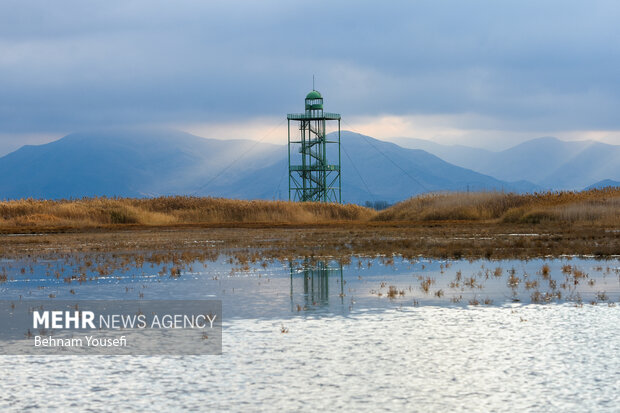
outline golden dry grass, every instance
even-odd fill
[[[375,214],[373,210],[355,205],[300,203],[277,201],[248,201],[212,198],[175,196],[146,199],[116,198],[87,198],[76,200],[37,200],[29,199],[0,202],[0,227],[59,227],[84,228],[115,224],[164,225],[203,223],[301,223],[308,224],[338,221],[360,221],[367,220]]]
[[[620,225],[620,188],[607,188],[576,192],[569,191],[521,194],[493,192],[459,193],[437,193],[418,196],[397,204],[373,217],[374,221],[441,221],[445,220],[490,221],[510,223],[571,222],[589,222],[613,225]]]
[[[0,228],[3,232],[20,231],[25,229],[58,228],[83,229],[113,225],[164,226],[200,224],[230,225],[259,223],[268,226],[272,224],[330,224],[338,222],[349,222],[367,225],[380,225],[392,222],[464,221],[495,223],[537,224],[544,223],[594,223],[609,227],[620,227],[620,187],[578,192],[552,192],[521,195],[517,194],[493,192],[461,193],[437,193],[418,196],[397,204],[381,212],[351,204],[298,203],[279,201],[248,201],[217,198],[179,196],[135,199],[131,198],[87,198],[75,200],[37,200],[29,199],[0,202]]]

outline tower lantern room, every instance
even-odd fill
[[[305,110],[307,115],[310,115],[314,113],[318,114],[318,111],[323,111],[323,99],[321,95],[318,91],[313,90],[306,96],[305,103]]]
[[[323,112],[323,98],[318,91],[313,90],[305,97],[305,113],[287,114],[288,126],[289,200],[298,201],[333,202],[341,203],[341,185],[340,114]],[[333,140],[327,140],[326,133],[326,126],[328,121],[337,121],[338,125],[337,134],[333,133]]]

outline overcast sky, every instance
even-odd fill
[[[328,1],[165,1],[3,0],[0,4],[0,155],[24,144],[54,140],[68,133],[104,127],[141,125],[173,127],[215,138],[251,138],[283,143],[286,139],[281,123],[287,112],[302,111],[304,95],[312,88],[312,75],[316,75],[316,88],[324,94],[326,110],[342,113],[346,128],[380,138],[407,137],[499,148],[538,136],[553,135],[565,139],[596,139],[620,145],[620,1],[536,1]]]

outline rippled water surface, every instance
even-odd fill
[[[146,410],[311,410],[323,409],[417,411],[617,411],[620,404],[620,285],[618,260],[570,259],[519,261],[411,261],[388,257],[376,259],[354,258],[344,265],[329,261],[276,262],[240,268],[223,257],[208,263],[194,263],[172,278],[158,266],[126,269],[81,283],[69,282],[52,274],[59,263],[3,263],[9,278],[0,285],[0,298],[13,300],[21,297],[163,299],[220,298],[224,307],[223,355],[194,357],[70,356],[1,356],[0,411],[43,408],[141,411]],[[22,265],[35,267],[22,272]]]

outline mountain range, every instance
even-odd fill
[[[0,199],[33,198],[57,199],[90,196],[111,196],[140,197],[178,194],[253,199],[287,199],[287,149],[285,145],[277,145],[248,140],[226,140],[208,139],[173,130],[133,129],[70,134],[56,141],[41,145],[24,146],[0,159]],[[614,159],[600,151],[612,151],[603,144],[565,142],[548,138],[530,141],[509,150],[497,153],[469,147],[448,147],[426,141],[410,140],[401,144],[420,148],[408,148],[355,133],[342,131],[343,201],[354,203],[369,201],[397,202],[416,194],[434,191],[498,190],[524,192],[540,190],[548,185],[575,186],[592,177],[607,173],[605,179],[617,179],[618,156]],[[579,170],[570,171],[560,159],[576,159]],[[595,156],[605,157],[612,165],[586,161]],[[592,184],[597,180],[591,179],[586,184]],[[528,168],[521,164],[527,161]]]
[[[453,164],[495,177],[501,180],[526,180],[546,189],[578,190],[603,180],[620,180],[620,146],[593,141],[563,141],[553,137],[543,137],[530,140],[505,150],[496,152],[462,145],[443,145],[425,140],[406,138],[395,139],[397,143],[404,147],[425,150]]]

